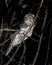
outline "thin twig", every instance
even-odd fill
[[[20,44],[13,55],[10,59],[6,64],[7,65],[12,61],[15,55],[19,49],[21,45],[22,44]]]
[[[1,52],[1,65],[3,64],[3,54]],[[3,48],[4,47],[0,48],[3,49]]]
[[[42,33],[39,40],[38,50],[37,51],[33,62],[32,65],[35,65],[35,63],[37,59],[39,53],[42,40],[43,34],[44,33]]]
[[[17,19],[15,17],[16,12],[14,11],[13,15],[12,16],[10,26],[12,24],[13,20]]]
[[[7,52],[3,49],[4,52],[3,52],[6,57],[6,54],[5,53]],[[11,58],[9,55],[7,56],[9,59]],[[13,59],[15,62],[18,62],[15,59]],[[5,53],[4,53],[5,52]]]
[[[41,0],[41,2],[36,15],[34,20],[35,22],[38,16],[43,3],[43,0]]]
[[[33,8],[37,5],[40,5],[40,3],[35,3],[32,7],[30,11],[31,12]],[[42,5],[43,8],[46,8],[44,7],[46,6]]]
[[[3,25],[4,27],[3,22],[4,19],[2,17],[1,29],[3,29]],[[0,38],[2,35],[2,31],[0,31]]]
[[[16,37],[14,36],[18,33],[16,32],[10,36],[7,40],[2,43],[0,43],[0,47],[1,46],[3,45],[13,37]]]
[[[18,5],[22,5],[22,4],[24,0],[20,0],[18,4]]]
[[[52,17],[48,22],[44,29],[44,32],[46,30],[48,25],[52,22]]]
[[[24,49],[21,57],[20,62],[22,62],[26,49],[25,43],[24,45]]]
[[[1,49],[0,51],[1,53],[5,55],[5,54]],[[11,58],[8,54],[8,58],[10,59]],[[17,61],[14,59],[13,59],[13,60]],[[14,64],[14,63],[13,62],[13,64]],[[4,63],[4,65],[5,65],[5,64]]]
[[[51,26],[50,30],[49,39],[48,44],[47,55],[45,63],[45,65],[47,64],[47,61],[49,53],[50,41],[51,37],[52,25]]]
[[[38,49],[37,51],[33,62],[32,65],[35,65],[35,63],[37,59],[40,49],[42,39],[43,35],[43,33],[42,31],[39,42]],[[35,22],[37,18],[41,7],[43,3],[43,0],[41,0],[41,3],[38,11],[36,16],[35,20]],[[44,18],[44,20],[45,20],[45,19]],[[45,26],[45,25],[44,24],[44,26]]]
[[[15,29],[17,30],[13,29],[10,29],[6,28],[4,29],[0,29],[0,31],[13,31],[14,33],[14,31],[18,32],[20,30]]]
[[[31,37],[29,37],[30,39],[36,42],[37,42],[39,41]]]
[[[48,13],[47,12],[47,8],[45,11],[45,15],[43,24],[41,30],[41,32],[44,28],[47,18]]]
[[[6,5],[8,8],[8,5],[7,0],[5,0]]]
[[[36,32],[33,32],[33,34],[40,38],[40,34],[39,36]],[[44,36],[43,39],[45,39]]]

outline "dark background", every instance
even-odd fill
[[[8,2],[8,6],[9,5],[7,8],[5,1],[4,0],[0,0],[0,28],[2,23],[2,17],[4,19],[3,22],[3,24],[6,24],[2,26],[4,26],[4,29],[6,27],[10,28],[15,29],[19,28],[19,24],[21,24],[23,20],[23,17],[30,12],[31,9],[33,6],[33,8],[31,12],[32,14],[36,15],[39,5],[35,5],[34,8],[33,5],[41,2],[41,0],[22,0],[24,1],[20,3],[22,4],[19,4],[20,0],[12,0]],[[51,38],[50,39],[50,43],[49,40],[50,32],[52,21],[52,19],[50,23],[50,19],[52,18],[52,0],[44,0],[44,4],[43,2],[44,7],[42,7],[40,11],[39,16],[42,17],[42,18],[37,18],[37,24],[35,28],[34,29],[33,33],[35,32],[39,35],[41,35],[41,29],[44,19],[41,19],[44,18],[45,14],[46,7],[47,9],[48,15],[47,18],[46,23],[44,28],[46,28],[44,31],[43,29],[43,37],[46,39],[42,39],[40,49],[39,54],[36,61],[35,65],[45,65],[46,60],[47,58],[47,62],[46,65],[52,65],[52,51]],[[23,61],[21,61],[27,65],[32,64],[33,61],[36,54],[39,43],[38,41],[38,44],[35,40],[34,42],[31,38],[27,38],[29,39],[25,41],[26,48],[25,57],[24,55],[25,59],[25,62],[23,57]],[[15,32],[2,32],[2,36],[0,36],[0,41],[1,43],[6,40],[6,39],[10,37],[10,34],[13,34]],[[7,61],[8,63],[9,58],[7,57],[2,53],[1,52],[0,55],[0,65],[4,65]],[[23,43],[22,45],[17,53],[14,58],[14,60],[15,58],[17,62],[19,62],[23,49]],[[5,52],[9,44],[8,43],[10,43],[11,40],[6,43],[8,44],[6,44],[2,46],[0,46],[0,49],[3,50],[4,48]],[[36,39],[37,40],[41,39],[40,38],[33,34],[32,34],[32,38]],[[10,54],[8,55],[11,57],[15,51],[15,49],[18,47],[14,48]],[[12,21],[12,17],[14,13],[15,11],[15,16],[13,17],[17,18]],[[14,61],[9,64],[9,65],[14,63],[15,65],[19,65]],[[25,7],[26,8],[21,7],[24,5],[29,5]],[[1,58],[1,54],[2,54],[2,60]],[[48,48],[49,45],[49,50]],[[48,58],[47,56],[48,53]],[[47,26],[47,28],[45,27]]]

